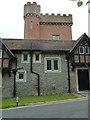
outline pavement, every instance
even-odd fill
[[[84,97],[88,98],[90,95],[90,91],[80,91],[77,93],[75,93],[77,96]]]

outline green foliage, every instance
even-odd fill
[[[77,6],[80,7],[83,5],[83,1],[81,0],[71,0],[69,1],[73,1],[77,2]],[[88,0],[86,3],[87,6],[90,2],[90,0]],[[90,9],[88,11],[90,14]]]
[[[69,1],[77,2],[78,7],[82,6],[83,5],[83,1],[81,0],[71,0]],[[87,6],[90,2],[90,0],[88,0],[86,3]]]
[[[90,3],[90,0],[86,3],[86,5]]]
[[[78,1],[77,3],[78,7],[82,6],[83,4],[83,2],[82,1]]]
[[[33,103],[45,102],[56,101],[60,100],[73,99],[78,98],[78,97],[72,94],[56,94],[58,95],[54,95],[40,96],[31,96],[23,97],[19,97],[19,106],[25,106],[30,104]],[[6,99],[3,99],[2,102],[2,108],[15,107],[16,105],[16,99],[14,98],[10,98]]]

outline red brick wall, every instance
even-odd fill
[[[42,20],[38,17],[33,16],[31,17],[32,16],[27,16],[26,18],[25,16],[25,20],[24,33],[24,38],[27,39],[39,39],[44,40],[42,39],[47,40],[52,40],[52,35],[60,35],[60,39],[63,40],[71,40],[72,38],[72,32],[71,25],[40,25],[39,22],[43,22],[39,20]],[[30,27],[31,23],[32,20],[32,28]],[[64,22],[65,21],[66,23],[65,19],[67,20],[66,18],[62,21]],[[49,22],[49,18],[48,20],[45,18],[47,22],[48,21]],[[51,22],[54,20],[51,21],[50,19],[50,23]],[[71,22],[70,20],[69,24]],[[45,21],[44,19],[43,21]],[[53,21],[55,22],[55,20]]]
[[[72,38],[72,32],[71,28],[72,22],[72,15],[68,14],[70,15],[63,14],[62,16],[59,14],[56,15],[52,14],[51,15],[45,14],[46,15],[41,14],[40,10],[41,8],[39,4],[38,6],[36,2],[32,2],[34,3],[32,5],[31,2],[28,2],[28,3],[24,5],[24,21],[25,19],[24,28],[24,38],[27,39],[31,39],[52,40],[52,35],[60,35],[60,39],[63,40],[71,40]],[[30,27],[31,23],[32,20],[32,28]],[[45,25],[42,24],[44,23]],[[53,22],[53,26],[52,24]]]
[[[39,31],[39,27],[41,27],[39,26],[39,18],[38,17],[34,17],[34,16],[31,17],[30,16],[28,16],[25,18],[25,23],[24,23],[24,37],[25,39],[39,39],[40,37],[39,37],[39,33],[41,32]],[[33,26],[31,27],[31,26]],[[32,24],[32,25],[31,25]]]
[[[52,40],[52,35],[59,35],[61,40],[71,40],[72,38],[71,30],[71,26],[63,26],[49,25],[41,25],[40,28],[40,39]]]

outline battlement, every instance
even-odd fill
[[[71,27],[73,23],[72,20],[72,16],[70,13],[69,15],[63,14],[62,15],[58,13],[59,14],[50,13],[52,14],[45,13],[47,14],[42,14],[40,10],[41,10],[41,6],[39,5],[35,2],[31,3],[32,2],[26,2],[28,3],[24,5],[24,22],[25,20],[24,29],[24,38],[27,39],[41,39],[52,40],[52,36],[55,35],[59,35],[60,37],[60,39],[65,40],[71,40],[72,38]]]
[[[72,23],[72,15],[70,13],[69,15],[63,14],[64,15],[59,14],[55,15],[56,14],[52,13],[49,15],[48,13],[44,14],[40,13],[42,14],[40,14],[41,22],[59,22],[68,23]]]
[[[39,4],[38,6],[36,2],[30,3],[32,2],[26,2],[28,3],[24,5],[24,16],[26,16],[30,14],[37,14],[35,15],[40,16],[40,10],[41,8]]]
[[[41,8],[40,5],[39,6],[36,2],[30,3],[32,2],[26,2],[28,3],[24,5],[24,19],[27,15],[28,16],[40,17],[40,22],[49,22],[62,23],[72,23],[72,16],[70,13],[69,15],[63,14],[64,15],[59,14],[55,15],[56,14],[52,13],[49,15],[48,13],[44,14],[40,13]]]
[[[51,16],[59,17],[57,16],[64,17],[68,17],[73,15],[71,14],[67,14],[69,15],[63,14],[64,15],[58,14],[50,13],[52,14],[44,13],[46,14],[40,13],[40,16],[46,16],[53,17]]]

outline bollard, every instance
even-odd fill
[[[16,97],[16,107],[18,107],[18,97]]]

